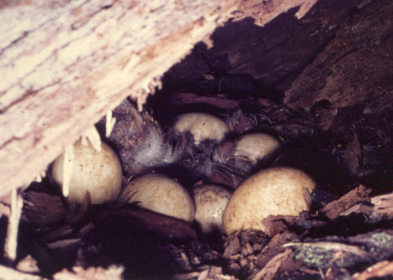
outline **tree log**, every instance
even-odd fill
[[[334,38],[328,43],[326,47],[305,69],[297,78],[286,93],[286,97],[284,101],[289,107],[311,109],[314,104],[323,101],[331,103],[331,111],[357,104],[365,104],[364,114],[368,114],[382,110],[390,104],[393,98],[393,84],[391,79],[393,72],[393,42],[391,38],[393,31],[393,18],[389,15],[393,14],[393,2],[384,0],[371,3],[358,4],[358,12],[344,20]],[[324,129],[329,129],[328,125]]]
[[[91,126],[128,96],[136,100],[140,109],[149,93],[154,93],[154,88],[160,85],[160,76],[189,52],[194,44],[202,40],[208,41],[208,35],[232,15],[239,20],[247,16],[256,16],[258,24],[264,24],[279,14],[295,6],[301,6],[297,16],[302,17],[316,0],[286,0],[252,1],[230,0],[158,1],[104,0],[96,1],[76,0],[72,1],[38,0],[20,1],[3,1],[0,5],[0,64],[2,79],[0,86],[0,123],[2,130],[0,137],[0,165],[1,197],[15,187],[25,187],[53,161],[63,150],[65,146],[71,144]]]

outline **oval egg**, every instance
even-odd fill
[[[183,133],[190,132],[193,136],[195,145],[199,145],[200,142],[207,139],[214,140],[218,142],[221,142],[229,131],[229,129],[225,122],[215,116],[203,113],[186,113],[188,114],[183,114],[177,117],[176,121],[173,127],[174,131],[178,133]]]
[[[161,214],[168,216],[190,223],[194,220],[195,213],[193,200],[184,187],[179,183],[173,179],[170,178],[163,175],[155,174],[149,174],[137,178],[131,181],[124,189],[120,198],[121,202],[140,202],[142,208]]]
[[[268,134],[262,133],[251,133],[243,136],[238,140],[236,142],[236,147],[233,156],[246,158],[254,164],[256,164],[258,160],[264,159],[269,157],[279,150],[281,146],[279,141],[274,137]]]
[[[306,189],[310,194],[316,186],[315,182],[305,173],[296,169],[285,167],[274,167],[262,171],[250,177],[246,180],[236,189],[228,203],[223,215],[223,226],[226,234],[230,234],[240,230],[245,230],[250,229],[264,231],[265,229],[261,221],[271,215],[280,215],[297,216],[302,210],[309,210],[309,206],[303,195]]]
[[[194,200],[195,206],[195,220],[199,225],[201,230],[203,234],[208,234],[212,232],[217,229],[221,232],[224,232],[222,224],[222,218],[224,210],[231,196],[231,192],[224,188],[220,186],[212,185],[201,185],[203,186],[198,186],[193,189]]]
[[[90,195],[90,200],[91,204],[98,204],[112,202],[117,198],[121,190],[122,182],[122,169],[120,161],[115,153],[110,146],[102,142],[100,152],[96,151],[91,145],[83,146],[81,141],[77,141],[74,145],[74,157],[69,187],[69,194],[67,198],[68,201],[81,204],[85,202],[87,191]],[[62,185],[63,181],[64,154],[56,159],[52,167],[52,173],[53,177],[58,184]]]

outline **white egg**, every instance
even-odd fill
[[[173,179],[170,178],[163,175],[155,174],[149,174],[137,178],[131,181],[124,189],[120,198],[120,201],[125,202],[140,202],[142,208],[171,217],[190,223],[194,220],[195,212],[193,200],[185,188],[179,183]]]
[[[306,189],[310,194],[316,186],[315,182],[304,172],[296,169],[284,167],[276,167],[264,170],[250,177],[245,181],[236,189],[228,203],[223,215],[223,226],[226,234],[230,234],[240,230],[245,230],[250,229],[264,231],[265,229],[261,222],[270,215],[280,215],[297,216],[302,210],[309,210],[309,205],[303,196]]]
[[[249,160],[254,164],[256,164],[258,160],[262,159],[267,158],[276,152],[281,146],[279,141],[274,137],[268,134],[262,133],[251,133],[243,136],[238,140],[236,142],[236,147],[233,156],[237,157],[241,157],[245,158]]]
[[[199,145],[200,142],[207,139],[213,140],[219,142],[221,142],[229,131],[229,129],[225,122],[215,116],[203,113],[186,113],[188,114],[183,114],[178,117],[173,127],[175,132],[179,133],[183,133],[190,132],[193,136],[195,145]]]
[[[222,232],[224,232],[222,224],[222,218],[224,210],[231,196],[231,192],[220,186],[212,185],[203,185],[201,186],[195,187],[193,191],[195,207],[195,221],[199,224],[201,231],[205,234],[211,233],[216,229]]]
[[[90,195],[91,204],[98,204],[112,202],[117,198],[121,190],[122,182],[122,169],[121,164],[117,156],[110,146],[102,142],[100,152],[96,151],[91,145],[83,146],[80,140],[74,144],[74,157],[71,163],[72,168],[69,189],[68,201],[78,203],[84,203],[87,191]],[[64,154],[55,160],[52,169],[52,174],[55,181],[61,185],[63,184],[63,176]]]

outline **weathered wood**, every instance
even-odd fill
[[[349,17],[342,23],[333,40],[329,42],[324,51],[317,55],[314,61],[308,65],[293,83],[291,88],[286,91],[285,103],[290,107],[296,108],[300,107],[309,109],[315,104],[320,101],[330,102],[332,111],[348,106],[352,106],[356,104],[365,104],[364,114],[369,114],[385,108],[391,103],[393,91],[393,84],[391,80],[393,72],[393,41],[391,37],[393,30],[393,18],[389,15],[393,14],[393,3],[389,1],[373,1],[369,4],[359,5],[359,11]],[[324,127],[325,131],[330,127]]]
[[[14,187],[26,186],[39,174],[62,152],[65,146],[73,142],[91,126],[128,96],[136,99],[140,108],[155,87],[160,85],[160,76],[187,53],[194,44],[204,39],[219,25],[227,20],[233,11],[251,11],[253,7],[244,7],[241,0],[153,1],[110,0],[92,1],[81,0],[69,1],[36,1],[3,2],[0,6],[0,68],[2,75],[0,86],[0,125],[2,129],[0,136],[0,179],[2,183],[0,197]],[[315,0],[271,0],[269,8],[258,14],[259,18],[266,18],[263,23],[292,7],[302,5],[300,17]]]

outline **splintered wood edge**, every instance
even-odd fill
[[[0,135],[0,166],[2,187],[0,191],[0,200],[13,188],[27,186],[33,179],[46,170],[48,165],[69,145],[73,143],[109,111],[113,109],[128,96],[136,100],[140,110],[148,95],[161,86],[160,77],[173,65],[181,60],[198,41],[209,42],[209,35],[242,8],[243,0],[201,0],[182,2],[172,0],[163,5],[157,1],[104,0],[98,1],[79,0],[61,3],[57,1],[36,0],[31,2],[20,1],[0,6],[0,17],[9,24],[0,26],[0,71],[4,74],[0,88],[0,125],[3,129]],[[264,12],[266,17],[265,23],[291,8],[297,6],[309,8],[311,0],[277,0],[269,2],[270,8]],[[260,20],[264,15],[259,12],[257,16]],[[252,14],[252,7],[247,7],[247,11]]]
[[[18,271],[8,267],[1,265],[0,266],[0,275],[2,275],[2,279],[11,279],[30,280],[45,280],[45,278],[27,273],[19,272]]]

